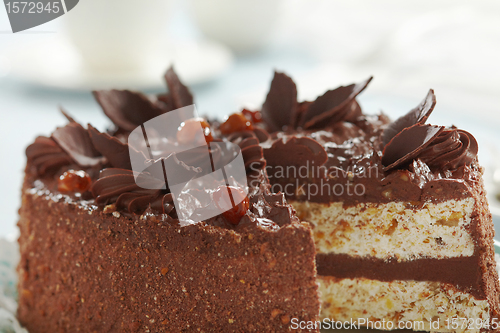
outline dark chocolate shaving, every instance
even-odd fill
[[[79,124],[75,122],[71,122],[65,126],[57,128],[52,134],[52,137],[63,150],[70,155],[72,159],[82,167],[95,166],[104,162],[104,159],[101,155],[95,148],[89,135],[88,131]]]
[[[328,156],[323,146],[315,140],[308,137],[300,137],[292,136],[274,142],[271,148],[264,151],[266,160],[269,165],[278,166],[299,166],[303,165],[316,166],[321,166],[327,161]]]
[[[100,105],[106,115],[119,129],[130,132],[145,122],[166,112],[157,106],[146,96],[140,93],[127,90],[104,90],[102,91],[94,91],[93,94],[95,98]]]
[[[390,124],[384,131],[382,135],[382,142],[384,146],[388,144],[396,135],[404,129],[412,126],[416,124],[424,124],[428,118],[431,114],[436,104],[436,98],[432,89],[430,89],[428,93],[418,106],[413,109],[403,116],[399,118]]]
[[[349,110],[348,111],[343,120],[348,122],[355,123],[359,120],[359,118],[363,116],[363,114],[361,108],[359,104],[356,100],[354,100],[345,108]]]
[[[279,131],[283,130],[285,126],[290,125],[294,126],[295,121],[293,120],[297,115],[298,106],[297,99],[297,91],[296,86],[292,79],[283,73],[275,72],[274,75],[269,92],[262,107],[261,113],[263,121],[271,132]]]
[[[347,86],[342,86],[335,89],[327,91],[326,93],[316,99],[307,109],[301,117],[299,124],[302,127],[306,129],[321,127],[325,122],[329,123],[341,121],[351,112],[351,104],[359,93],[363,91],[374,77],[370,77],[370,78],[360,83]]]
[[[409,163],[421,153],[423,149],[427,147],[439,134],[444,128],[443,126],[423,125],[417,123],[409,128],[405,128],[394,137],[385,147],[383,152],[382,163],[384,166],[383,170],[386,171],[400,167]]]
[[[28,163],[34,170],[37,176],[42,176],[46,174],[54,174],[63,166],[73,163],[73,161],[69,155],[64,151],[60,147],[53,139],[41,136],[38,136],[32,144],[27,147],[26,152]]]
[[[76,122],[73,117],[68,114],[67,111],[66,111],[61,107],[60,106],[60,111],[63,115],[70,123],[72,122]]]
[[[126,169],[130,170],[132,169],[131,162],[130,151],[132,151],[136,158],[144,160],[146,159],[142,153],[129,146],[128,144],[123,143],[116,138],[106,133],[102,133],[100,132],[89,124],[88,127],[88,131],[93,144],[97,151],[101,153],[114,168]]]
[[[193,104],[193,97],[191,93],[187,87],[182,83],[175,72],[174,73],[173,67],[170,67],[165,74],[164,78],[165,78],[169,91],[168,99],[164,97],[164,102],[168,101],[167,103],[172,105],[174,110],[175,109],[179,108]]]

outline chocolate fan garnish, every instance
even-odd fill
[[[416,124],[424,124],[428,118],[431,114],[436,104],[436,98],[432,89],[430,89],[426,97],[422,101],[419,105],[410,111],[405,115],[399,118],[390,124],[383,132],[382,137],[383,145],[385,146],[400,132],[404,129],[412,126]]]
[[[268,126],[271,132],[283,130],[284,126],[292,124],[292,127],[294,124],[294,119],[297,115],[298,106],[297,99],[297,91],[296,86],[292,79],[283,73],[275,72],[270,89],[261,110],[262,119]]]
[[[164,110],[157,106],[146,96],[144,94],[127,90],[103,90],[99,91],[93,91],[94,96],[108,118],[119,128],[126,131],[131,131],[145,122],[164,113]]]
[[[75,122],[71,122],[63,127],[59,127],[52,133],[52,137],[63,150],[70,155],[73,160],[83,167],[94,166],[104,162],[104,158],[95,148],[89,135],[88,131],[79,124]]]
[[[133,148],[129,150],[129,145],[120,141],[116,138],[106,133],[102,133],[89,124],[88,125],[88,131],[93,144],[97,151],[99,151],[108,161],[114,168],[132,170],[130,152],[131,151],[136,155],[132,157],[138,160],[146,160],[143,154]]]
[[[189,90],[180,80],[175,72],[171,66],[167,71],[164,76],[169,90],[169,96],[174,109],[180,108],[186,106],[193,104],[193,96]]]
[[[322,165],[327,161],[328,157],[326,152],[322,145],[315,140],[307,137],[301,137],[291,136],[284,141],[283,139],[274,142],[271,149],[264,150],[265,158],[267,160],[267,164],[273,166],[282,165],[286,166],[291,165],[306,165],[309,160],[309,165],[313,165],[318,166]]]
[[[387,171],[409,163],[413,159],[417,157],[445,128],[442,126],[436,126],[417,123],[410,127],[404,129],[395,136],[385,147],[383,152],[382,163],[384,166],[383,170]]]
[[[351,111],[350,104],[353,102],[357,95],[363,91],[374,77],[370,77],[370,78],[360,83],[347,86],[341,86],[333,90],[329,90],[324,94],[316,99],[306,110],[301,116],[299,123],[300,126],[306,129],[317,127],[323,124],[327,121],[328,123],[340,121],[346,117]]]

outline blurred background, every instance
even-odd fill
[[[91,89],[128,88],[156,94],[165,90],[161,75],[172,62],[181,79],[192,89],[198,110],[206,115],[222,117],[243,107],[259,108],[265,98],[274,70],[285,71],[297,82],[300,99],[313,99],[326,90],[374,76],[374,80],[359,99],[365,113],[384,112],[395,119],[417,105],[431,87],[436,91],[438,104],[428,123],[458,126],[473,133],[480,143],[480,161],[486,168],[485,176],[493,213],[500,211],[496,195],[500,190],[500,48],[500,2],[492,0],[472,1],[437,1],[355,0],[348,1],[312,0],[212,0],[147,0],[81,0],[77,6],[61,18],[23,32],[12,34],[5,10],[0,9],[0,135],[1,162],[0,237],[16,238],[16,223],[25,158],[24,151],[37,135],[47,135],[66,122],[57,109],[61,106],[83,124],[90,122],[102,130],[109,124],[90,94]]]

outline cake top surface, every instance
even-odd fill
[[[200,160],[201,148],[194,143],[200,141],[209,149],[212,171],[232,163],[236,156],[233,147],[237,146],[242,156],[246,179],[232,179],[232,183],[207,191],[201,186],[182,193],[191,216],[212,209],[214,214],[203,222],[235,229],[254,222],[271,230],[298,220],[285,199],[323,202],[342,201],[346,204],[360,202],[443,200],[467,195],[472,183],[479,181],[481,171],[477,163],[477,143],[472,135],[461,129],[425,124],[436,103],[434,92],[430,91],[419,105],[392,123],[384,114],[364,115],[356,99],[372,79],[328,91],[314,101],[297,102],[297,89],[293,80],[283,73],[275,73],[267,98],[259,111],[242,110],[221,121],[193,118],[177,120],[174,144],[160,135],[149,137],[149,142],[161,141],[160,148],[151,150],[131,144],[131,134],[164,115],[173,115],[177,110],[193,105],[193,97],[171,68],[164,74],[169,92],[152,97],[126,90],[94,91],[93,95],[114,126],[102,133],[90,124],[85,128],[63,111],[69,124],[55,130],[50,137],[40,136],[26,150],[28,160],[26,181],[37,189],[64,196],[69,200],[107,212],[118,211],[131,218],[149,214],[159,214],[168,220],[179,222],[179,213],[176,208],[174,185],[154,172],[160,164],[175,170],[177,182],[198,180],[211,169]],[[312,193],[311,184],[321,187],[327,185],[334,189],[342,183],[344,192]],[[220,199],[225,192],[237,200],[231,209],[221,208],[224,204]],[[134,160],[147,165],[140,173],[134,167]],[[200,139],[192,128],[201,127],[203,134]],[[349,187],[359,193],[349,194]],[[178,150],[184,146],[191,149]]]

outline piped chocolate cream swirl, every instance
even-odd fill
[[[463,165],[469,165],[477,158],[478,146],[476,139],[469,133],[463,130],[454,128],[443,130],[433,141],[429,146],[422,150],[418,157],[420,159],[430,167],[442,170],[455,169]]]
[[[124,210],[130,213],[142,213],[149,207],[156,212],[169,215],[176,218],[172,195],[166,191],[160,190],[145,189],[137,185],[133,172],[129,170],[114,168],[108,168],[101,171],[99,178],[93,185],[91,191],[95,198],[97,204],[102,206],[115,205],[116,209],[123,211]],[[139,177],[143,177],[142,182],[147,182],[153,185],[157,184],[159,180],[142,173]]]
[[[263,147],[259,144],[268,140],[269,140],[269,134],[265,130],[258,128],[253,129],[255,130],[232,133],[226,138],[231,142],[238,145],[241,150],[249,183],[252,183],[259,175],[261,170],[264,169],[267,163],[264,157]]]

